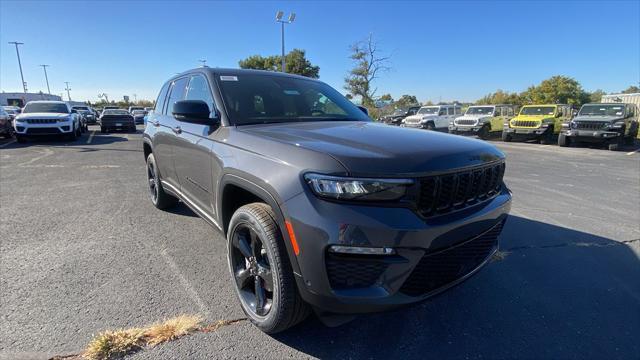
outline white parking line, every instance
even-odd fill
[[[89,137],[86,142],[88,144],[90,144],[95,134],[95,131],[92,131]]]
[[[632,155],[635,153],[636,153],[640,152],[640,149],[637,149],[637,150],[626,153],[627,156]]]
[[[2,144],[1,143],[0,148],[4,147],[16,142],[16,140],[12,140],[4,144]]]

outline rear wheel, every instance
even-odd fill
[[[151,200],[155,207],[159,209],[166,209],[175,206],[179,200],[166,193],[163,189],[157,169],[155,159],[152,152],[147,158],[147,168],[148,186]]]
[[[228,261],[235,288],[243,310],[253,324],[266,333],[276,333],[292,327],[307,317],[310,311],[309,307],[301,298],[298,292],[288,255],[272,209],[264,203],[253,203],[241,207],[233,215],[229,225],[228,238]]]

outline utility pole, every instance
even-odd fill
[[[135,94],[132,94],[134,99],[134,104],[137,104],[137,94],[133,93]]]
[[[38,65],[42,67],[43,67],[46,83],[47,85],[48,93],[51,94],[50,87],[49,88],[49,83],[46,68],[47,67],[51,65],[41,64],[43,65]]]
[[[18,47],[19,45],[23,45],[24,43],[13,41],[14,42],[9,42],[9,44],[14,44],[16,49],[17,57],[20,71],[21,77],[24,93],[28,93],[27,92],[26,82],[24,80],[23,71],[22,69],[20,56]]]
[[[287,20],[283,20],[284,11],[278,11],[276,15],[276,22],[281,23],[281,72],[285,72],[286,65],[285,54],[285,41],[284,34],[285,24],[291,24],[295,19],[295,13],[291,12]]]
[[[70,92],[71,89],[69,87],[69,82],[65,82],[66,86],[65,90],[67,91],[68,99],[68,101],[71,101]]]

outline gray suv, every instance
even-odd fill
[[[472,139],[375,123],[341,94],[323,82],[299,76],[253,70],[198,68],[175,76],[163,85],[145,129],[143,142],[151,201],[160,210],[175,205],[179,199],[226,236],[229,272],[240,303],[248,318],[264,332],[273,333],[289,328],[305,318],[312,308],[325,323],[337,324],[352,318],[355,314],[380,311],[421,301],[468,278],[486,263],[499,246],[497,240],[510,208],[511,194],[502,181],[505,168],[505,156],[492,145]]]

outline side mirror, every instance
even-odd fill
[[[369,115],[368,110],[366,107],[358,105],[357,107],[364,113],[368,116]]]
[[[220,122],[218,116],[211,118],[211,112],[207,103],[201,100],[181,100],[183,101],[178,101],[173,105],[172,114],[177,120],[185,122],[209,125]]]

